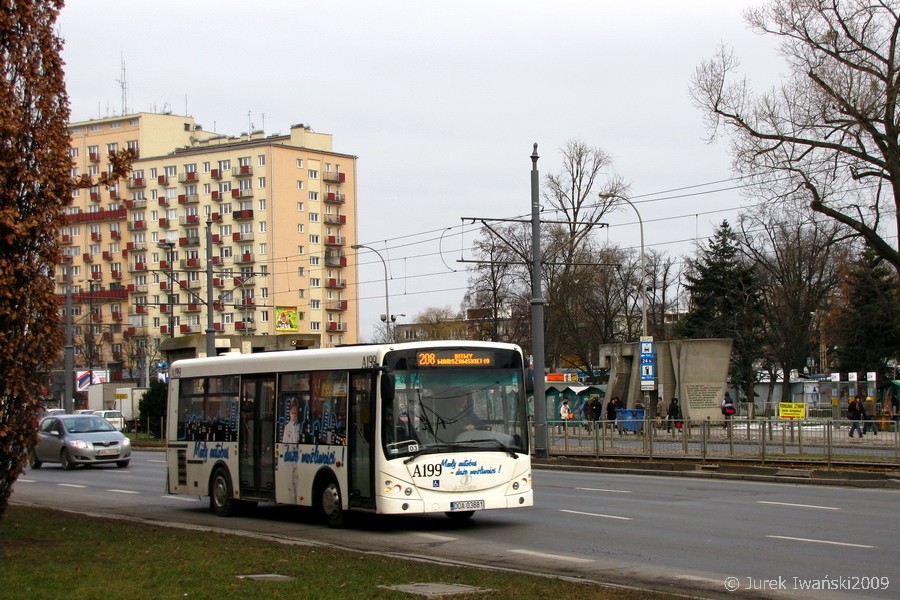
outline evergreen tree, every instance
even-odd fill
[[[0,370],[3,376],[0,391],[0,519],[4,514],[15,480],[21,474],[28,449],[34,444],[40,391],[46,382],[46,365],[52,364],[62,346],[59,307],[55,297],[54,275],[60,252],[55,239],[64,221],[62,208],[71,198],[69,143],[67,127],[69,113],[60,55],[61,41],[53,31],[63,0],[4,1],[0,9],[0,189]]]
[[[699,247],[698,258],[690,263],[686,273],[687,282],[686,287],[690,297],[689,311],[675,329],[676,336],[698,339],[709,338],[729,338],[733,340],[729,371],[730,383],[742,390],[749,401],[753,401],[753,387],[756,382],[756,362],[763,354],[760,322],[761,298],[757,275],[751,263],[742,258],[738,237],[726,220],[719,226],[707,248]]]
[[[892,378],[893,374],[887,366],[890,361],[900,359],[900,285],[892,269],[871,251],[866,251],[859,259],[851,263],[839,289],[840,300],[838,309],[829,316],[825,328],[825,334],[835,347],[836,365],[838,371],[863,373],[876,370],[880,381]]]

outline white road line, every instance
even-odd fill
[[[72,484],[68,484],[63,483],[59,484],[56,484],[62,487],[82,488],[87,488],[87,486],[86,485]]]
[[[583,563],[588,563],[595,562],[591,559],[586,559],[582,558],[544,553],[523,549],[513,549],[509,552],[554,560]]]
[[[574,488],[579,491],[605,492],[612,493],[618,493],[629,494],[633,492],[629,490],[606,489],[600,488],[580,488]]]
[[[130,494],[140,494],[140,492],[131,490],[112,489],[108,489],[107,492],[117,493]]]
[[[757,503],[764,504],[786,506],[793,507],[806,508],[826,510],[842,510],[838,507],[811,505],[799,504],[782,502],[768,501],[757,501]]]
[[[160,463],[165,464],[167,460],[150,459],[145,462],[156,463]]]
[[[19,478],[15,481],[19,482],[32,483],[37,482],[37,480],[35,480]]]
[[[833,541],[784,536],[769,535],[765,537],[776,539],[780,539],[792,541],[797,541],[811,543],[816,543],[851,547],[869,549],[874,549],[878,547],[874,546]]]
[[[435,541],[446,542],[456,541],[460,538],[445,536],[423,532],[418,532],[413,535],[425,538]]]
[[[571,514],[590,516],[605,518],[621,520],[632,520],[634,518],[611,515],[596,513],[585,512],[569,510],[565,509],[561,509],[560,512],[563,512]]]
[[[188,502],[198,502],[202,501],[198,498],[172,495],[162,495],[161,498],[176,500]]]

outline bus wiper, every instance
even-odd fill
[[[498,446],[501,449],[508,453],[512,458],[517,459],[518,455],[514,450],[496,438],[478,438],[466,441],[470,443],[475,442],[492,442]]]

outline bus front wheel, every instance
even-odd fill
[[[229,517],[235,514],[237,506],[233,496],[233,489],[230,477],[225,469],[219,468],[214,473],[210,485],[210,509],[218,516],[225,517]]]
[[[342,505],[342,500],[340,488],[334,480],[327,480],[321,488],[319,496],[319,504],[322,515],[326,523],[329,527],[336,528],[343,526],[345,517]]]

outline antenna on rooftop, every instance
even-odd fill
[[[124,115],[128,114],[127,97],[127,83],[126,68],[124,59],[124,55],[121,56],[121,79],[117,80],[120,85],[121,91],[121,114]]]

